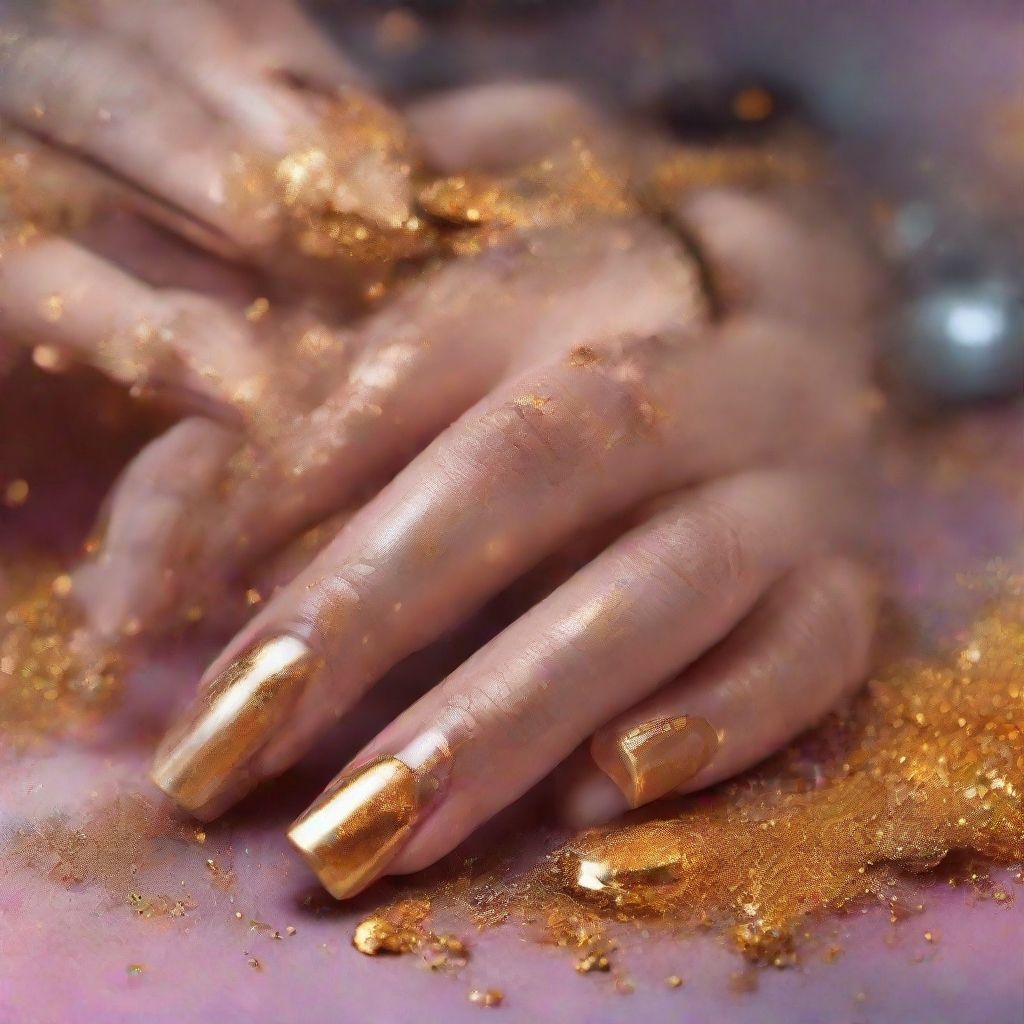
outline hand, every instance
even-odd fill
[[[432,862],[553,769],[594,733],[593,758],[613,783],[586,772],[569,787],[574,817],[586,819],[711,783],[753,763],[812,722],[858,681],[864,669],[873,613],[869,577],[841,554],[863,509],[839,470],[862,449],[869,417],[871,278],[856,249],[821,207],[788,195],[711,189],[688,194],[673,213],[697,243],[719,286],[710,308],[690,251],[672,233],[637,216],[597,217],[582,226],[521,233],[509,244],[434,271],[359,329],[358,357],[345,384],[258,468],[235,478],[224,532],[266,544],[270,535],[338,508],[389,465],[433,438],[239,634],[206,674],[195,706],[161,747],[153,778],[182,806],[203,818],[215,816],[263,779],[279,774],[398,661],[457,625],[493,595],[590,526],[631,516],[634,524],[374,738],[290,833],[334,895],[350,896],[384,871],[413,871]]]
[[[272,286],[254,272],[272,262],[277,283],[289,262],[305,265],[313,258],[298,250],[313,208],[330,211],[335,226],[352,221],[392,234],[408,215],[408,170],[400,163],[397,121],[381,104],[356,87],[357,75],[308,24],[291,0],[245,5],[233,0],[188,0],[170,5],[150,0],[98,0],[78,7],[7,3],[0,11],[0,167],[4,196],[0,229],[0,330],[5,342],[32,346],[45,367],[73,358],[89,362],[118,381],[152,392],[182,408],[236,421],[239,405],[254,403],[253,384],[278,372],[265,327],[255,332],[242,316],[249,298]],[[321,247],[316,257],[335,297],[359,293],[366,270]],[[329,121],[334,149],[304,178],[302,159],[314,159],[309,139],[322,136]]]

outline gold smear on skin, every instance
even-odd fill
[[[203,689],[194,708],[166,739],[157,753],[151,775],[155,783],[182,808],[200,817],[210,817],[248,791],[256,781],[251,772],[252,760],[273,734],[278,724],[287,718],[322,662],[299,638],[285,635],[263,640],[241,655]]]
[[[66,575],[55,575],[34,567],[15,573],[13,599],[0,622],[0,745],[20,748],[37,742],[46,736],[78,732],[97,721],[116,705],[121,689],[121,665],[116,655],[106,652],[92,656],[77,648],[82,617],[71,595],[71,578]]]

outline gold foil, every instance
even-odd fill
[[[340,776],[292,826],[287,835],[328,891],[339,900],[361,891],[376,878],[409,836],[417,823],[421,810],[421,785],[416,773],[396,757],[383,756],[352,772]]]
[[[157,754],[151,774],[153,781],[179,806],[200,818],[212,818],[247,792],[258,781],[251,772],[251,762],[277,727],[285,721],[321,662],[303,641],[291,636],[278,636],[261,641],[234,661],[204,689],[195,708],[165,740]]]
[[[703,718],[685,715],[659,719],[643,723],[625,732],[602,730],[595,735],[591,747],[592,757],[597,764],[620,788],[632,807],[637,807],[662,797],[685,784],[709,763],[719,745],[718,732]]]

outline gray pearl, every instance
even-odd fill
[[[904,384],[926,399],[946,403],[960,403],[1007,398],[1024,395],[1024,301],[1019,290],[1006,281],[991,278],[942,282],[912,298],[904,310],[894,352],[897,371]]]

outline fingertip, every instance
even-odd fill
[[[556,807],[556,812],[561,823],[574,829],[586,828],[605,823],[630,809],[624,794],[609,777],[595,767],[591,767],[586,773],[581,773],[562,793]]]

